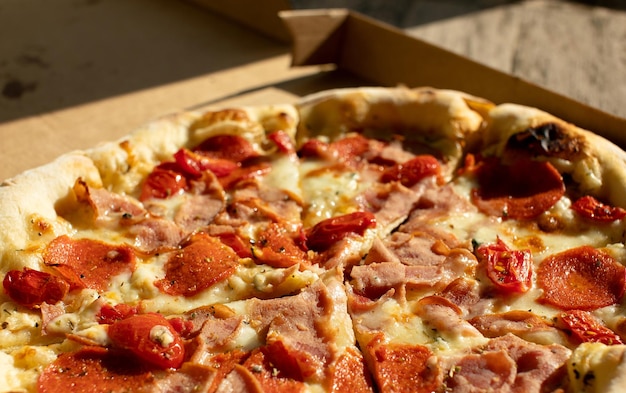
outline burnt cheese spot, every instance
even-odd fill
[[[526,152],[532,156],[544,156],[571,160],[580,156],[584,150],[584,140],[579,136],[568,133],[566,129],[561,125],[554,123],[546,123],[536,127],[532,127],[511,136],[507,142],[506,150],[519,153]]]

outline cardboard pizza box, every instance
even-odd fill
[[[109,18],[125,28],[106,33],[115,36],[116,53],[127,53],[129,58],[100,56],[98,50],[81,52],[80,63],[62,35],[55,36],[62,53],[53,61],[86,65],[99,61],[98,68],[117,72],[117,78],[87,81],[93,90],[102,85],[103,95],[85,96],[80,84],[72,85],[68,75],[62,90],[54,90],[49,98],[38,96],[44,103],[64,100],[69,104],[52,107],[27,101],[53,82],[39,81],[40,91],[24,93],[20,106],[12,104],[0,109],[27,109],[12,117],[4,117],[0,110],[0,138],[3,150],[0,160],[0,179],[7,179],[25,170],[45,163],[70,150],[88,148],[98,143],[117,139],[150,120],[174,111],[201,109],[214,106],[269,104],[294,101],[300,96],[324,89],[368,85],[394,86],[399,84],[463,90],[496,102],[514,102],[538,107],[626,146],[626,120],[609,114],[520,79],[495,70],[410,36],[394,27],[345,9],[292,10],[287,0],[270,0],[264,13],[254,13],[249,0],[218,2],[207,0],[172,2],[163,0],[135,2],[87,2],[90,7],[102,7],[98,15],[83,7],[84,25],[94,24]],[[80,11],[63,9],[63,5],[77,7],[77,3],[67,2],[48,6],[52,12]],[[141,49],[140,56],[134,56],[139,32],[150,47]],[[60,70],[61,66],[45,59],[37,63],[48,67],[43,71]],[[53,43],[34,54],[53,53]],[[113,82],[128,88],[112,89],[107,86]],[[2,56],[7,50],[0,50],[0,64],[9,64]],[[17,40],[5,40],[4,45],[18,45]],[[71,100],[72,88],[81,99]],[[29,31],[22,30],[23,35],[33,41]],[[227,20],[221,16],[228,14],[238,16]],[[166,20],[168,25],[164,36],[162,23]],[[167,53],[171,58],[159,58],[159,53]],[[142,85],[135,81],[149,79]],[[146,56],[151,62],[144,64]],[[199,3],[209,10],[199,8]]]
[[[403,31],[360,14],[344,10],[311,10],[307,11],[282,11],[281,15],[293,37],[293,65],[300,66],[318,64],[332,64],[357,76],[384,86],[406,85],[410,87],[423,86],[459,90],[485,98],[497,103],[509,102],[537,107],[565,120],[609,138],[622,146],[626,146],[626,119],[605,112],[522,79],[497,70],[408,35]]]

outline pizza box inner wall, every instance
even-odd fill
[[[68,151],[87,148],[101,142],[119,138],[152,119],[175,111],[220,106],[293,102],[300,96],[324,89],[365,85],[394,86],[398,84],[458,89],[498,102],[515,102],[538,107],[626,146],[626,137],[620,131],[626,128],[626,119],[616,117],[409,36],[395,28],[347,10],[290,10],[288,0],[271,0],[266,10],[251,24],[250,13],[236,14],[249,1],[215,2],[207,0],[182,1],[92,2],[77,11],[77,3],[67,0],[51,5],[43,1],[27,3],[38,6],[37,11],[20,6],[20,12],[30,13],[39,29],[19,29],[19,23],[0,28],[17,30],[21,39],[5,40],[0,51],[22,65],[21,71],[31,71],[31,82],[26,78],[26,90],[19,99],[0,101],[0,137],[3,152],[0,158],[0,179],[7,179],[27,169],[43,164]],[[117,29],[100,32],[114,21]],[[71,45],[66,41],[69,33],[78,41]],[[216,13],[200,9],[196,4],[204,5]],[[41,33],[59,28],[59,33]],[[106,39],[113,34],[119,35],[116,39]],[[99,7],[97,13],[87,7]],[[96,46],[90,50],[76,50]]]

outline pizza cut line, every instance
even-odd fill
[[[0,189],[0,272],[4,281],[0,302],[0,391],[20,392],[98,391],[201,392],[618,392],[625,388],[626,315],[625,311],[626,153],[607,140],[539,110],[512,104],[497,104],[450,89],[371,88],[329,90],[302,98],[296,104],[216,109],[171,115],[148,124],[122,140],[65,155],[50,164],[5,181]]]

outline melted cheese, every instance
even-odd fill
[[[314,160],[308,160],[301,164],[300,186],[305,203],[305,212],[303,219],[304,227],[310,227],[325,219],[353,212],[357,209],[356,196],[366,189],[367,185],[362,180],[357,172],[351,171],[336,171],[325,162]]]
[[[470,239],[478,244],[495,242],[498,237],[513,249],[529,249],[532,253],[535,271],[546,257],[584,244],[607,249],[621,264],[626,264],[626,254],[623,244],[614,244],[621,241],[626,230],[626,223],[618,222],[601,225],[591,225],[582,218],[576,215],[570,207],[573,202],[565,196],[543,215],[554,217],[560,222],[564,229],[551,232],[541,231],[534,222],[526,223],[514,220],[505,220],[486,216],[477,210],[440,217],[432,224],[443,230],[451,232],[459,239]],[[541,304],[536,301],[542,294],[536,283],[536,274],[533,274],[533,286],[525,295],[508,297],[495,302],[490,312],[504,312],[512,310],[528,310],[540,316],[550,319],[559,311],[553,307]],[[476,185],[467,178],[457,178],[454,183],[457,194],[467,197]]]

